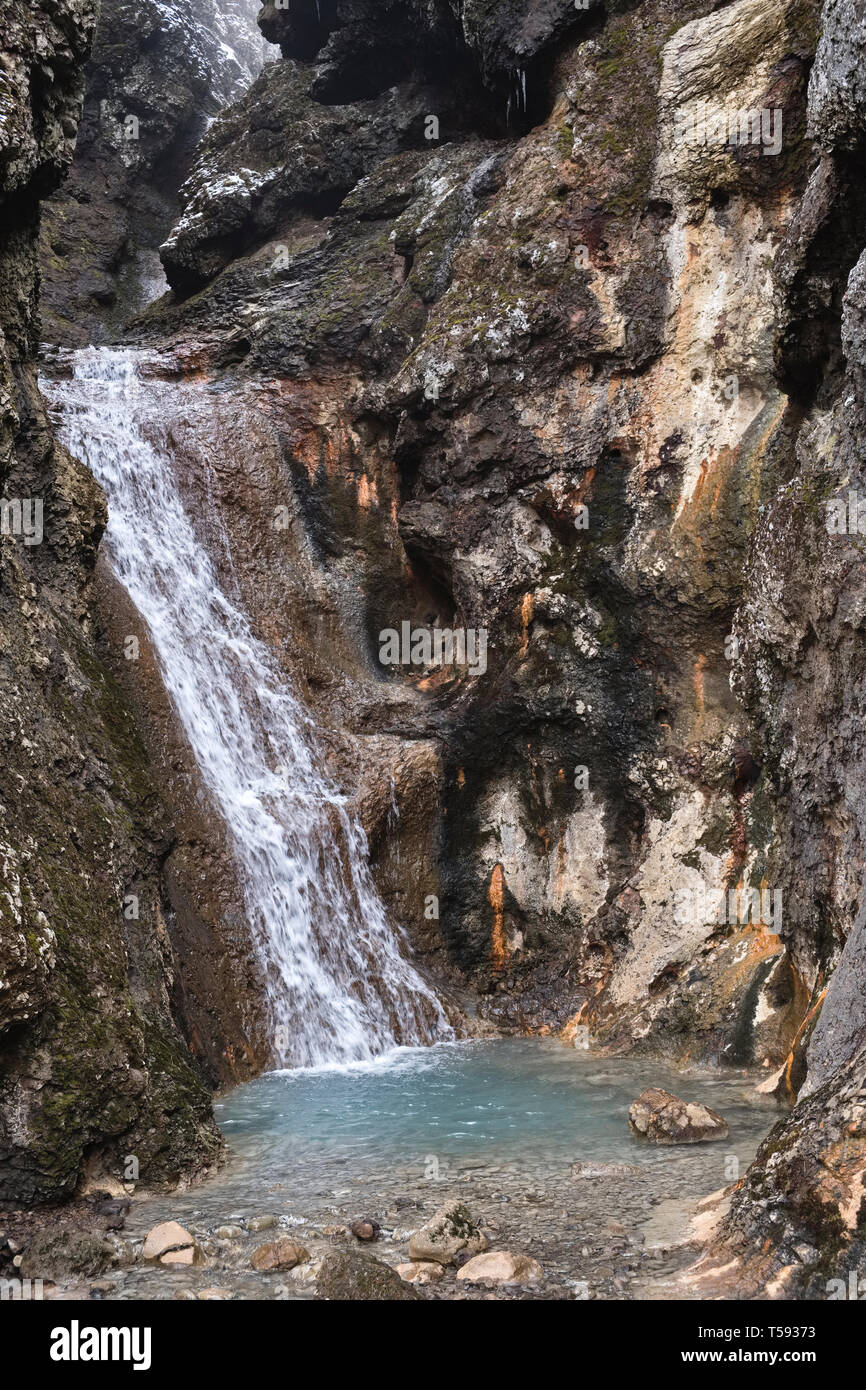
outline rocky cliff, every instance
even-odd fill
[[[210,130],[181,195],[183,214],[160,253],[177,302],[152,314],[140,333],[170,340],[181,361],[251,397],[274,442],[262,511],[288,497],[298,547],[316,580],[315,624],[273,586],[279,554],[248,556],[271,576],[253,606],[310,677],[310,697],[370,765],[391,774],[402,819],[387,824],[388,797],[371,792],[365,810],[383,885],[430,961],[478,998],[480,1013],[503,1027],[589,1033],[596,1045],[767,1067],[780,1093],[809,1093],[736,1194],[731,1225],[753,1250],[771,1235],[763,1288],[784,1264],[802,1289],[856,1237],[864,1164],[862,1108],[850,1110],[862,1074],[857,539],[828,534],[826,501],[856,482],[862,383],[858,260],[866,238],[857,171],[863,131],[858,92],[863,20],[854,6],[740,2],[721,8],[661,3],[610,12],[562,5],[326,5],[262,11],[262,27],[284,55]],[[487,671],[380,665],[378,635],[404,622],[488,631]],[[844,1140],[839,1157],[818,1125],[829,1114]]]
[[[693,1277],[778,1296],[813,1291],[863,1247],[865,1013],[860,703],[861,562],[858,518],[864,381],[863,6],[852,0],[649,1],[579,8],[568,0],[299,0],[261,10],[261,30],[281,53],[177,160],[166,130],[144,184],[171,188],[145,235],[150,245],[179,183],[178,214],[159,252],[171,290],[125,330],[209,394],[202,415],[185,407],[170,424],[190,495],[204,486],[224,522],[226,557],[248,610],[317,716],[332,766],[363,817],[382,894],[453,1006],[505,1030],[551,1032],[613,1050],[765,1068],[768,1088],[799,1104],[773,1133],[737,1190],[716,1251]],[[169,894],[185,1013],[214,1074],[225,1074],[227,1011],[205,1007],[190,964],[204,915],[233,936],[219,849],[172,782],[173,753],[163,782],[179,833]],[[113,331],[94,287],[49,270],[51,323],[58,342]],[[382,644],[405,625],[485,634],[484,660],[438,663]],[[109,658],[151,757],[159,763],[166,723],[153,696]],[[241,980],[230,992],[251,1067],[264,1060]],[[111,72],[116,110],[127,108],[107,37],[104,59],[90,70],[93,112]],[[86,127],[75,172],[103,213]],[[98,607],[115,655],[120,620],[105,588]],[[196,106],[203,91],[182,73],[176,80]]]
[[[384,879],[422,949],[482,1000],[481,1013],[507,1028],[589,1029],[597,1042],[694,1058],[781,1065],[810,1000],[823,947],[809,936],[796,956],[783,915],[719,921],[686,899],[731,888],[772,888],[773,806],[747,712],[730,690],[750,539],[797,426],[775,362],[772,265],[807,183],[806,86],[819,16],[809,4],[738,5],[702,18],[700,6],[649,5],[609,16],[561,5],[315,6],[263,12],[262,25],[284,54],[209,130],[181,195],[183,214],[160,251],[177,302],[160,304],[140,326],[142,340],[168,342],[186,368],[222,377],[267,426],[273,446],[255,460],[267,483],[254,500],[242,480],[251,460],[235,456],[235,488],[267,534],[267,509],[286,501],[293,516],[290,558],[262,540],[244,550],[252,606],[321,692],[321,717],[352,737],[363,763],[394,776],[402,820],[388,835],[369,825]],[[381,665],[378,635],[405,622],[487,632],[486,672]],[[778,110],[779,149],[758,142],[722,149],[678,139],[684,112],[709,105],[723,87],[732,108]],[[302,554],[315,579],[331,642],[325,648],[275,578],[292,589]],[[388,34],[404,56],[398,73]]]
[[[0,249],[0,493],[3,507],[0,558],[0,729],[4,766],[0,819],[0,1200],[29,1204],[69,1196],[90,1167],[118,1181],[135,1173],[156,1183],[200,1173],[218,1158],[222,1143],[210,1117],[209,1097],[174,1019],[175,972],[162,914],[160,867],[171,838],[130,713],[95,649],[91,577],[105,520],[104,498],[85,468],[55,443],[36,385],[38,204],[54,189],[72,157],[95,13],[90,0],[58,0],[45,4],[15,1],[0,15],[0,204],[3,210]]]
[[[115,339],[132,312],[166,288],[156,250],[178,215],[176,192],[189,166],[196,145],[219,109],[246,88],[263,63],[266,45],[256,25],[256,0],[102,0],[85,78],[85,94],[71,174],[45,208],[41,241],[43,338],[52,345],[78,346]]]

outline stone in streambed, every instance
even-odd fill
[[[456,1202],[443,1207],[411,1237],[409,1244],[410,1261],[434,1261],[443,1265],[453,1264],[458,1254],[477,1254],[487,1250],[487,1241],[464,1203]]]
[[[491,1251],[474,1256],[458,1271],[457,1279],[475,1283],[487,1283],[497,1285],[515,1284],[522,1285],[536,1282],[543,1277],[542,1267],[537,1261],[523,1254],[514,1254],[508,1251]]]
[[[201,1259],[194,1237],[176,1221],[167,1221],[159,1224],[150,1230],[145,1240],[140,1257],[146,1261],[155,1261],[167,1265],[192,1265]]]
[[[660,1145],[686,1144],[724,1139],[728,1136],[728,1126],[723,1117],[700,1103],[689,1103],[660,1088],[647,1088],[631,1106],[629,1112],[629,1124],[634,1133]]]
[[[376,1240],[380,1233],[380,1227],[375,1221],[369,1220],[360,1220],[353,1223],[351,1229],[352,1234],[359,1240],[367,1242]]]
[[[278,1220],[276,1216],[272,1214],[264,1214],[250,1219],[247,1224],[249,1231],[256,1233],[278,1226]]]
[[[323,1259],[316,1282],[316,1292],[320,1298],[335,1301],[402,1301],[421,1300],[424,1296],[410,1284],[404,1281],[394,1269],[366,1252],[356,1249],[329,1252]]]
[[[86,1232],[62,1230],[44,1232],[36,1235],[28,1244],[23,1254],[15,1257],[14,1263],[22,1278],[54,1280],[81,1276],[94,1279],[112,1263],[112,1252],[99,1235]]]
[[[251,1266],[259,1272],[279,1272],[291,1270],[297,1265],[309,1260],[309,1252],[303,1247],[287,1239],[282,1239],[258,1247],[251,1258]]]
[[[443,1265],[435,1262],[425,1262],[415,1261],[396,1265],[396,1271],[404,1281],[413,1284],[423,1285],[440,1281],[443,1277],[445,1270]]]

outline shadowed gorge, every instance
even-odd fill
[[[570,0],[139,0],[15,0],[0,22],[1,373],[0,736],[8,753],[0,829],[0,1197],[12,1210],[74,1198],[72,1224],[96,1191],[132,1201],[130,1257],[105,1253],[111,1297],[155,1297],[165,1253],[143,1254],[153,1220],[189,1224],[188,1296],[225,1281],[231,1297],[336,1297],[365,1280],[342,1246],[381,1241],[371,1297],[817,1300],[866,1266],[866,954],[863,678],[866,358],[866,104],[863,0],[663,0],[577,6]],[[266,1184],[297,1184],[275,1224],[307,1257],[257,1268],[244,1253]],[[349,1161],[375,1233],[358,1236],[339,1171]],[[675,1145],[668,1176],[652,1145]]]

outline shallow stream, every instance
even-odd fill
[[[754,1096],[755,1076],[736,1071],[675,1071],[651,1060],[603,1059],[547,1039],[501,1039],[396,1051],[374,1063],[271,1073],[233,1091],[217,1102],[216,1113],[231,1150],[221,1175],[191,1191],[134,1202],[124,1235],[138,1239],[159,1220],[176,1219],[201,1239],[208,1256],[207,1267],[176,1271],[139,1265],[119,1276],[115,1296],[160,1298],[218,1286],[246,1298],[310,1297],[313,1268],[268,1277],[251,1271],[248,1260],[255,1247],[284,1233],[304,1243],[316,1260],[330,1244],[351,1239],[338,1229],[360,1218],[374,1218],[384,1229],[373,1251],[393,1264],[407,1259],[408,1235],[446,1201],[459,1196],[486,1225],[490,1246],[530,1254],[540,1261],[551,1286],[590,1298],[665,1297],[666,1278],[691,1255],[680,1247],[695,1202],[737,1179],[776,1117],[776,1105]],[[723,1142],[672,1148],[656,1148],[630,1134],[627,1116],[630,1103],[648,1085],[661,1085],[686,1099],[701,1101],[726,1116],[731,1135]],[[571,1166],[579,1161],[628,1166],[625,1172],[575,1177]],[[434,1297],[490,1295],[457,1285],[451,1273],[435,1288]],[[273,1216],[276,1226],[254,1233],[246,1223]],[[233,1237],[215,1236],[217,1227],[238,1226]]]

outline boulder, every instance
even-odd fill
[[[701,1104],[686,1102],[668,1092],[658,1088],[647,1088],[631,1106],[629,1112],[629,1124],[634,1133],[660,1145],[686,1144],[724,1139],[728,1136],[728,1126],[722,1116]]]
[[[409,1244],[409,1256],[412,1261],[433,1261],[443,1265],[453,1264],[460,1253],[479,1254],[487,1249],[487,1241],[475,1222],[467,1206],[459,1201],[443,1207],[411,1237]]]
[[[176,1221],[160,1223],[149,1231],[140,1255],[144,1261],[155,1261],[167,1265],[191,1265],[196,1262],[197,1250],[195,1238]]]
[[[475,1283],[487,1283],[497,1285],[534,1283],[543,1277],[543,1270],[539,1263],[531,1257],[521,1254],[514,1254],[508,1251],[491,1251],[474,1256],[457,1273],[457,1279]]]
[[[303,1247],[286,1238],[259,1246],[251,1257],[251,1266],[259,1272],[280,1272],[292,1269],[297,1265],[309,1260],[309,1252]]]
[[[22,1256],[16,1257],[21,1278],[53,1280],[76,1277],[92,1278],[102,1273],[112,1262],[112,1253],[101,1237],[93,1232],[62,1230],[38,1233],[28,1244]]]
[[[406,1301],[423,1299],[423,1295],[400,1277],[396,1270],[366,1252],[356,1249],[329,1252],[323,1260],[316,1282],[317,1295],[321,1298],[334,1301]]]

